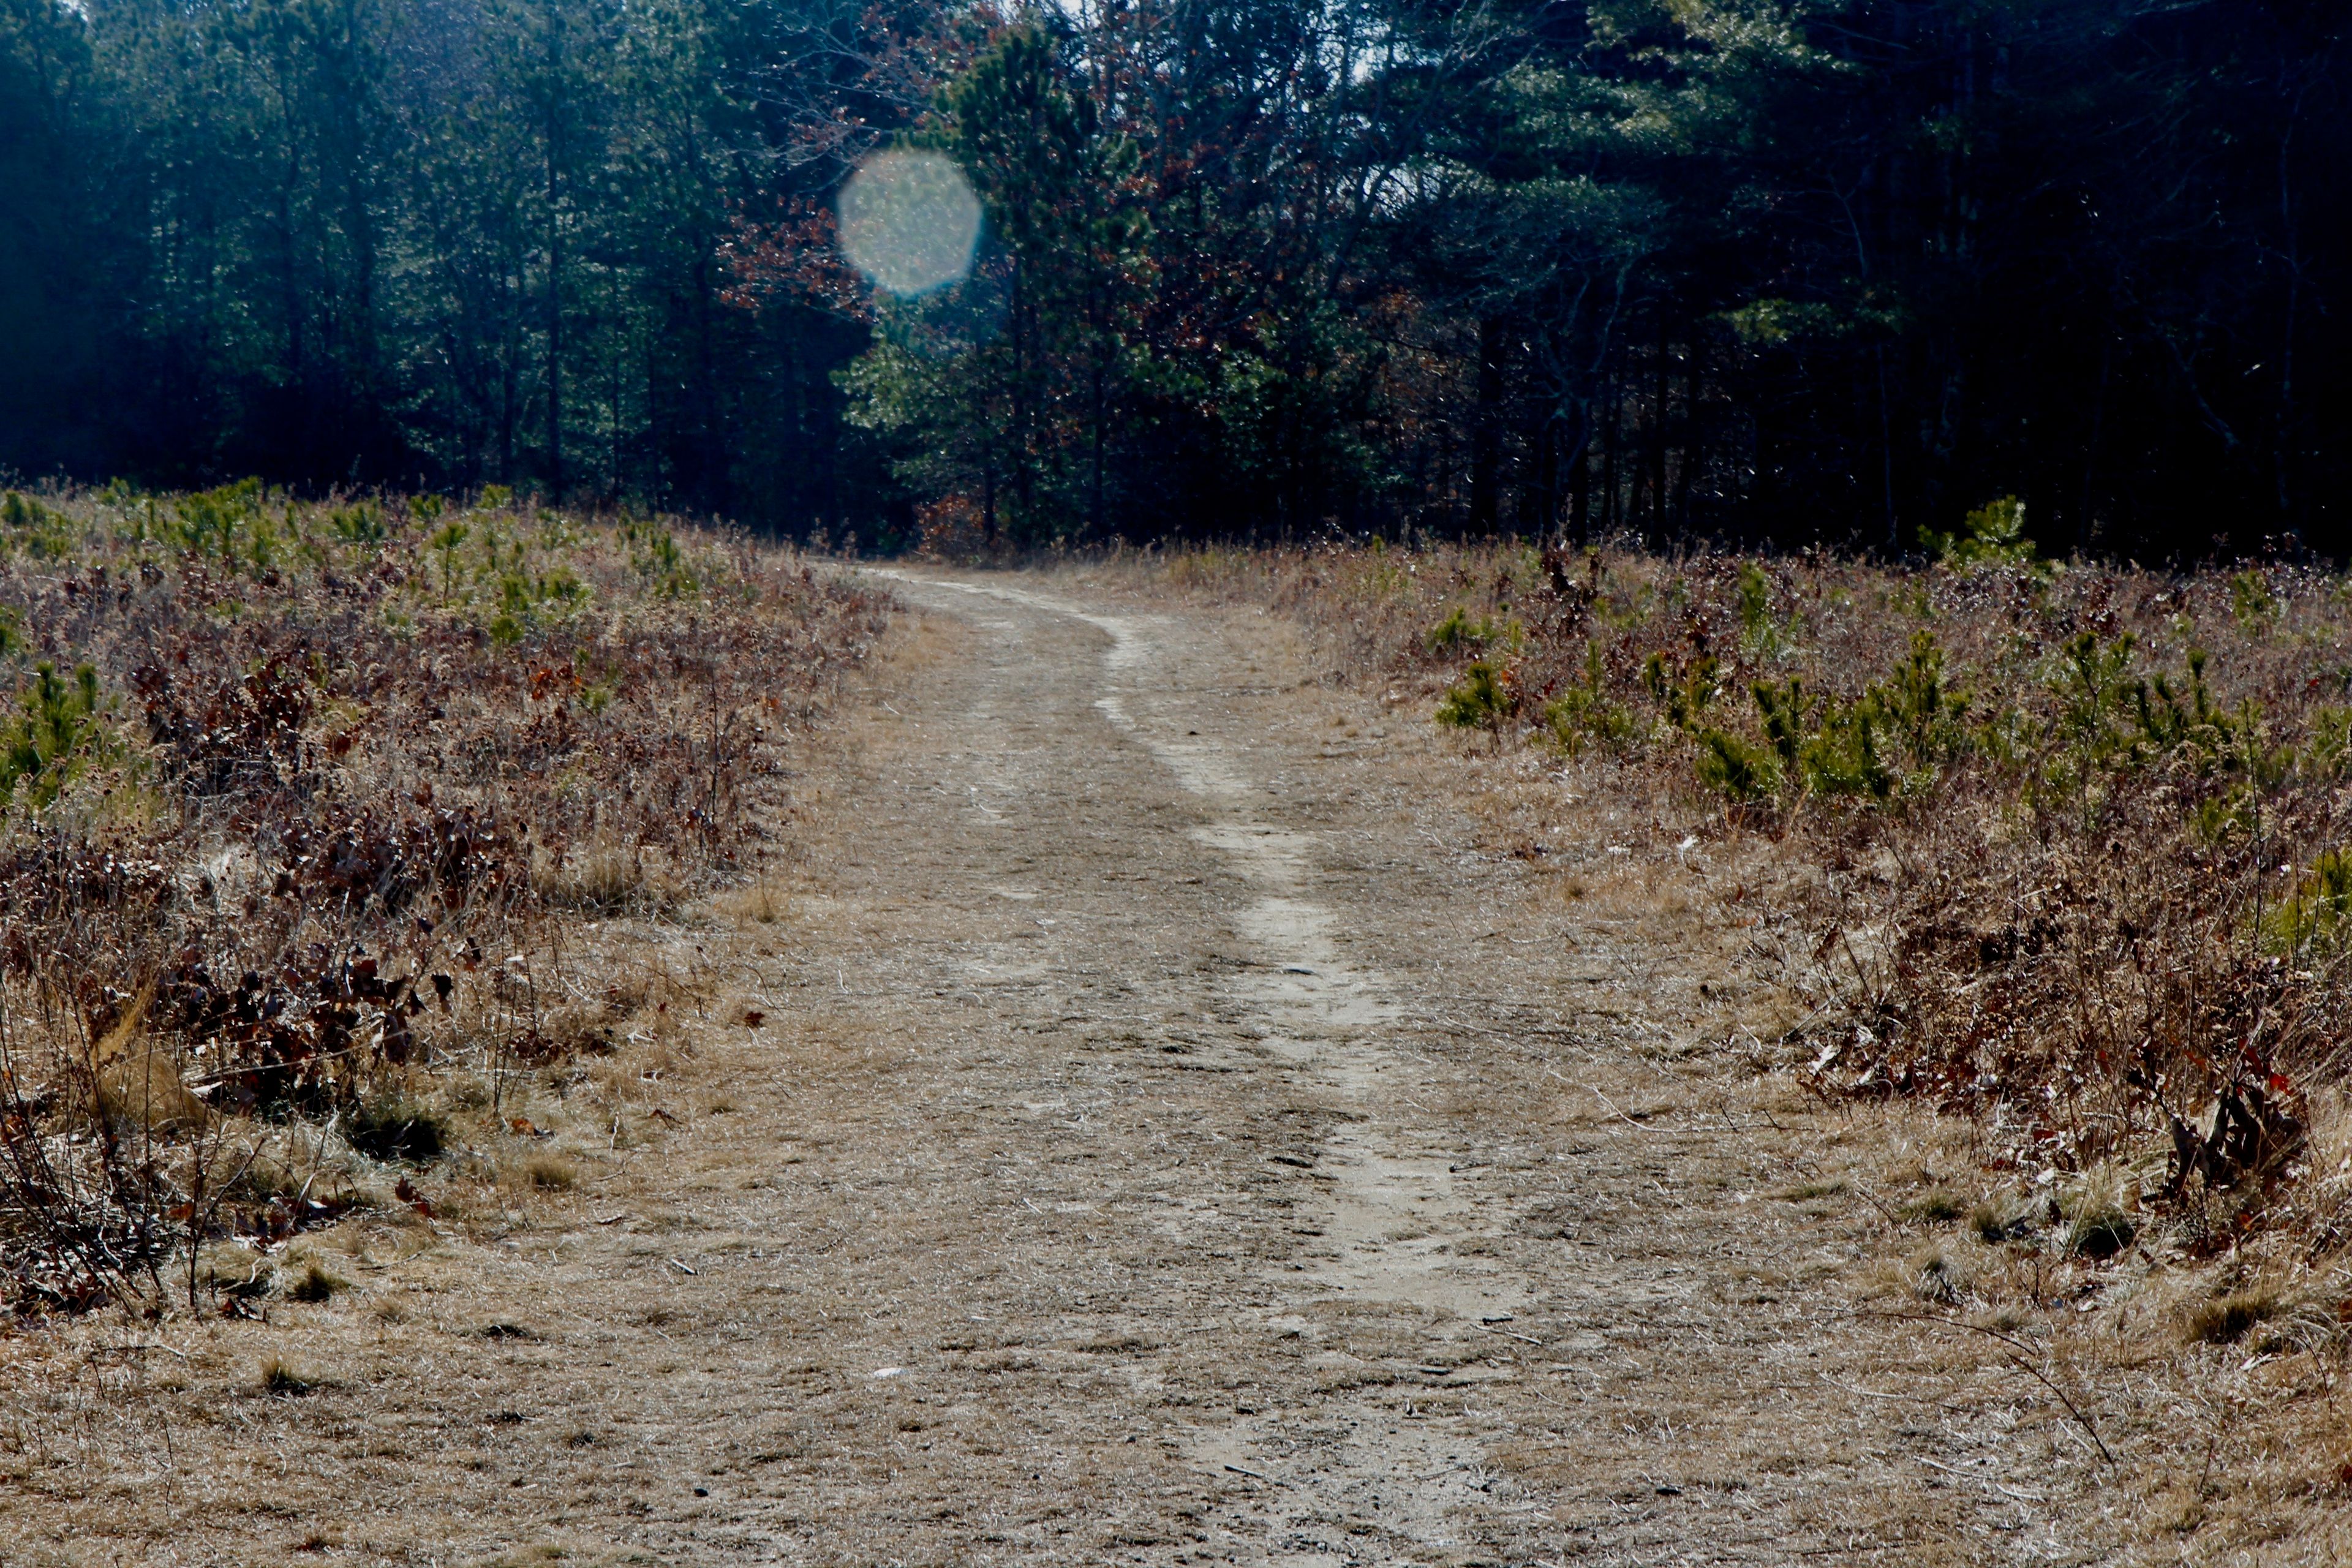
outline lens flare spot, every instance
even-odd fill
[[[852,175],[841,194],[839,206],[841,247],[849,263],[878,289],[900,296],[921,295],[963,279],[971,270],[982,221],[981,205],[968,181],[950,158],[930,151],[892,150],[871,156]]]

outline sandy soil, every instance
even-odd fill
[[[2194,1376],[2157,1368],[2101,1303],[2066,1300],[1987,1331],[1943,1321],[1902,1205],[1966,1174],[1954,1129],[1811,1101],[1759,1049],[1741,1020],[1770,1002],[1741,973],[1742,931],[1679,889],[1687,854],[1626,803],[1583,799],[1535,758],[1494,763],[1477,801],[1421,707],[1323,689],[1294,632],[1265,616],[1142,606],[1076,583],[904,573],[895,585],[912,608],[874,694],[802,792],[801,857],[763,888],[679,921],[605,927],[609,963],[672,988],[675,1027],[625,1057],[535,1088],[527,1135],[484,1161],[565,1160],[569,1191],[467,1201],[452,1177],[437,1218],[349,1224],[319,1251],[352,1286],[319,1305],[276,1300],[268,1322],[64,1327],[8,1343],[0,1563],[1612,1563],[2223,1561],[2197,1532],[2208,1512],[2237,1520],[2230,1561],[2329,1561],[2338,1544],[2293,1488],[2229,1497]],[[272,1357],[315,1386],[295,1396],[262,1385]]]

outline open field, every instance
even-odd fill
[[[1699,784],[1690,727],[1529,731],[1620,601],[1666,594],[1667,567],[1612,556],[1575,632],[1495,556],[1422,554],[1383,595],[1363,592],[1377,558],[1160,558],[1025,574],[776,572],[723,675],[750,694],[827,648],[844,689],[737,797],[737,858],[667,847],[592,899],[551,848],[518,885],[565,890],[508,907],[615,1034],[539,1061],[482,1023],[522,1005],[490,940],[447,1014],[428,995],[401,1088],[448,1130],[442,1154],[352,1146],[330,1101],[212,1109],[152,1133],[175,1159],[205,1127],[294,1142],[341,1209],[278,1231],[260,1188],[236,1186],[200,1264],[201,1306],[130,1280],[129,1310],[55,1298],[1,1341],[0,1533],[9,1563],[967,1563],[2336,1562],[2345,1552],[2339,1272],[2310,1211],[2332,1155],[2198,1179],[2205,1212],[2271,1194],[2234,1242],[2213,1246],[2134,1142],[2019,1163],[2009,1121],[1920,1072],[1875,1094],[1913,1037],[1822,1058],[1871,999],[1811,934],[1832,849],[1914,851],[1911,823],[2000,799],[1981,752],[1946,757],[1948,800],[1903,811],[1787,783],[1738,802]],[[1822,599],[1767,598],[1790,663],[1757,667],[1838,695]],[[1686,635],[1664,616],[1623,621],[1632,668],[1604,668],[1593,701],[1643,713],[1645,655]],[[1480,660],[1523,697],[1459,734],[1428,718]],[[594,531],[595,612],[628,625],[632,540]],[[2335,1137],[2317,1056],[2276,1097],[2317,1139]],[[1727,676],[1707,709],[1726,736],[1769,747]],[[1976,616],[1933,622],[1980,703]],[[2083,1245],[2093,1184],[2129,1234],[2112,1252]],[[1729,621],[1712,646],[1739,647],[1738,573],[1716,578]],[[430,601],[440,561],[418,553],[410,600]],[[182,821],[158,772],[150,834]],[[2316,612],[2284,592],[2275,636]]]

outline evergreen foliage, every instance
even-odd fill
[[[1147,0],[1086,8],[933,0],[256,0],[232,6],[127,0],[0,0],[0,468],[202,488],[253,475],[296,487],[509,488],[901,542],[956,519],[985,540],[1409,531],[1851,542],[1989,565],[2099,550],[2148,558],[2251,552],[2277,538],[2343,552],[2352,436],[2324,410],[2351,402],[2352,108],[2344,8],[2293,0],[1513,0],[1471,8],[1418,0]],[[897,141],[949,155],[973,184],[987,226],[971,278],[918,300],[877,299],[835,251],[832,199],[858,160]]]

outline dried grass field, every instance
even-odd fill
[[[1027,572],[854,571],[712,535],[511,510],[349,520],[253,496],[226,529],[127,497],[21,500],[5,584],[27,731],[67,737],[11,779],[5,1247],[18,1316],[0,1342],[0,1562],[63,1563],[2333,1563],[2347,1552],[2329,1074],[2333,968],[2315,694],[2262,670],[2315,666],[2325,600],[2284,583],[2177,700],[2209,732],[2061,759],[2054,826],[1964,835],[1960,812],[2012,810],[2026,767],[1969,731],[1885,742],[1886,789],[1856,761],[1864,690],[1932,631],[1972,714],[2063,701],[2067,653],[1995,689],[1990,601],[2065,607],[2084,580],[1939,569],[1915,584],[1765,563],[1761,637],[1738,565],[1458,553],[1133,557]],[[2172,875],[2147,798],[2196,802],[2251,784],[2239,820],[2208,823],[2205,921],[2140,938],[2237,1027],[2231,963],[2273,987],[2259,1081],[2137,1057],[2074,1100],[2044,1089],[2099,1050],[2045,954],[2084,936],[1906,948],[1906,932],[1997,907],[1944,878],[2009,879],[2100,842],[2088,793],[2131,812],[2132,874],[2084,873],[2117,903]],[[2208,784],[2189,759],[2274,689],[2262,743],[2298,754]],[[2008,1032],[1963,1034],[1954,994],[2042,985],[1975,1008]],[[2097,898],[2041,893],[2054,925],[2111,918]],[[2235,913],[2236,854],[2284,890]],[[2214,1105],[2234,1091],[2255,1131],[2206,1142]],[[1895,624],[1869,595],[1917,587],[1935,614]],[[2155,1105],[2196,1131],[2177,1180]],[[2122,668],[2099,723],[2138,722]]]

